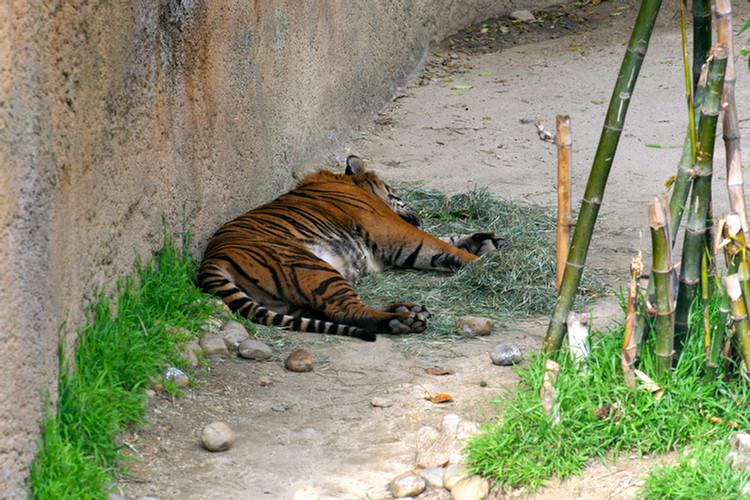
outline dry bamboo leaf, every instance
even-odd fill
[[[450,370],[442,369],[436,367],[432,367],[430,368],[424,368],[424,370],[427,374],[431,375],[440,376],[447,375],[451,375],[455,374],[455,372]]]
[[[425,392],[424,398],[429,401],[437,404],[450,402],[454,399],[450,395],[442,393],[437,394],[433,393],[426,388],[422,385],[418,383],[414,383],[421,387]]]
[[[661,387],[657,384],[647,375],[643,372],[637,369],[632,370],[638,378],[643,383],[642,388],[650,392],[654,393],[657,401],[663,396],[663,391]]]

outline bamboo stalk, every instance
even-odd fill
[[[689,127],[688,132],[690,140],[690,147],[693,163],[695,159],[695,145],[696,141],[695,120],[693,96],[693,85],[691,82],[690,69],[688,59],[688,50],[685,19],[685,8],[686,0],[680,0],[681,26],[681,32],[683,55],[683,65],[685,76],[686,97],[687,101],[689,121]]]
[[[558,201],[556,255],[557,261],[557,277],[556,286],[559,290],[561,284],[566,261],[568,257],[570,244],[571,218],[571,190],[570,159],[571,149],[570,116],[557,115],[556,120],[557,132],[555,141],[558,149]]]
[[[748,322],[747,310],[743,301],[741,289],[738,277],[735,273],[725,277],[723,281],[728,295],[732,317],[735,326],[735,330],[741,344],[743,357],[746,367],[750,370],[750,326]]]
[[[671,244],[667,204],[666,198],[662,196],[656,198],[648,204],[648,220],[651,231],[653,260],[652,272],[657,311],[655,323],[657,366],[657,373],[659,378],[671,370],[674,348],[674,330],[673,271],[671,251]]]
[[[675,178],[669,205],[672,235],[672,245],[674,246],[682,219],[683,214],[686,210],[689,193],[695,173],[694,164],[695,161],[690,128],[689,126],[683,147],[683,150],[676,177]],[[694,96],[694,100],[693,113],[698,115],[705,99],[705,95],[706,91],[705,86],[707,75],[699,79]],[[705,64],[701,71],[707,73],[709,67]]]
[[[708,221],[712,172],[712,163],[716,124],[719,112],[720,96],[727,57],[726,45],[717,44],[711,53],[707,79],[705,101],[701,107],[695,171],[690,205],[683,249],[680,277],[680,284],[677,300],[675,323],[675,344],[679,352],[687,335],[689,309],[697,294],[697,289],[700,278],[700,264],[706,236],[710,228]]]
[[[641,5],[613,92],[597,150],[595,155],[572,240],[569,254],[557,300],[544,341],[544,351],[548,353],[559,350],[565,334],[565,322],[579,286],[593,230],[602,200],[608,177],[622,130],[635,83],[648,47],[649,41],[662,0],[642,0]]]
[[[710,0],[693,0],[692,5],[693,9],[693,86],[696,88],[700,77],[701,69],[706,62],[708,53],[711,48],[711,25],[712,21],[711,16],[711,4]]]
[[[736,74],[735,70],[731,4],[729,0],[715,0],[715,13],[717,21],[717,42],[726,44],[728,56],[725,74],[722,101],[724,106],[723,125],[723,137],[725,145],[727,168],[727,185],[730,206],[733,212],[739,215],[744,233],[750,235],[750,228],[748,222],[745,198],[741,156],[740,134],[735,95]]]
[[[634,365],[636,357],[637,345],[637,329],[639,320],[638,309],[639,277],[643,270],[643,266],[640,251],[638,256],[632,259],[630,269],[630,281],[628,298],[627,303],[627,314],[625,324],[625,336],[622,350],[621,363],[625,382],[628,387],[635,389],[635,378]]]

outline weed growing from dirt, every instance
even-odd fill
[[[747,387],[737,381],[727,382],[720,379],[708,383],[703,380],[703,340],[695,336],[686,346],[686,351],[670,376],[659,382],[664,394],[660,399],[647,390],[632,391],[623,384],[620,360],[624,327],[595,336],[588,372],[579,373],[564,350],[556,357],[562,368],[556,385],[559,421],[544,414],[539,394],[544,372],[544,355],[532,357],[527,366],[518,370],[521,380],[517,389],[501,394],[497,402],[503,408],[502,419],[485,427],[483,434],[469,442],[469,460],[475,470],[505,487],[534,489],[554,476],[561,478],[581,473],[588,461],[597,458],[607,461],[631,452],[657,454],[679,451],[690,444],[702,456],[707,456],[704,448],[719,448],[735,430],[727,424],[711,422],[710,417],[736,422],[741,429],[750,426],[750,416],[746,410],[750,397]],[[659,495],[645,498],[671,499],[688,498],[669,494],[665,489],[666,479],[655,480],[649,491],[662,491]],[[689,484],[689,470],[670,470],[672,480],[679,473]],[[644,352],[654,347],[646,345]]]
[[[413,302],[425,305],[433,314],[433,320],[425,335],[437,339],[451,338],[455,317],[465,315],[487,316],[501,322],[547,314],[553,309],[556,298],[554,284],[556,273],[554,253],[555,223],[553,213],[540,207],[509,202],[492,196],[485,189],[454,195],[412,187],[398,186],[398,191],[406,202],[419,211],[425,221],[425,230],[433,235],[442,236],[480,232],[493,232],[508,242],[498,251],[485,254],[480,260],[454,274],[433,273],[405,270],[388,270],[365,277],[356,290],[366,304],[383,305],[395,302]],[[582,287],[600,293],[604,286],[594,278],[584,282]]]
[[[114,300],[117,313],[112,312],[111,297],[101,294],[99,300],[92,306],[93,320],[79,332],[77,349],[74,358],[69,361],[60,353],[59,396],[56,411],[50,411],[42,423],[39,451],[32,465],[31,487],[33,499],[106,499],[108,486],[114,474],[120,470],[121,448],[114,438],[129,426],[142,422],[147,399],[143,389],[149,382],[149,377],[162,377],[165,366],[175,366],[187,371],[191,368],[180,356],[180,346],[189,340],[186,332],[197,332],[218,306],[195,287],[196,262],[186,253],[180,255],[167,240],[163,249],[145,267],[136,262],[137,272],[120,281]],[[189,248],[185,240],[182,248]]]

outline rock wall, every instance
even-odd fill
[[[38,423],[46,399],[56,400],[57,346],[62,341],[69,352],[75,342],[75,331],[86,319],[85,308],[103,288],[113,291],[117,278],[130,271],[136,254],[148,259],[162,244],[164,231],[177,236],[184,225],[195,234],[193,251],[198,255],[208,237],[224,221],[289,189],[295,173],[324,165],[332,153],[345,154],[335,146],[359,121],[371,117],[418,66],[430,44],[468,24],[519,7],[514,0],[399,0],[363,2],[352,0],[123,0],[115,3],[86,0],[29,1],[0,3],[0,367],[0,499],[24,498],[28,465],[37,447]],[[524,8],[540,7],[540,0],[524,0]]]

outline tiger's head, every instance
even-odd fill
[[[370,192],[386,204],[399,216],[407,222],[420,229],[423,227],[423,222],[418,212],[403,201],[398,195],[395,190],[378,177],[374,172],[366,170],[364,165],[360,158],[354,155],[350,155],[346,161],[346,175],[353,176],[352,180],[361,188]]]

